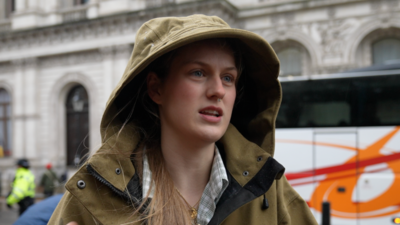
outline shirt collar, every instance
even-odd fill
[[[219,183],[223,184],[225,183],[229,183],[227,173],[221,155],[217,146],[215,144],[215,151],[213,163],[211,171],[210,179],[207,185],[211,187],[213,198],[217,202],[222,194],[222,188],[224,191],[223,185],[218,185]],[[149,167],[148,159],[146,154],[144,154],[143,163],[143,168],[142,191],[142,196],[144,200],[150,188],[152,173]],[[152,198],[154,195],[154,183],[153,188],[149,194],[149,198]]]

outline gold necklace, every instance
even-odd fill
[[[185,203],[189,208],[189,213],[191,218],[196,222],[198,212],[197,208],[199,203],[200,203],[201,197],[199,200],[196,204],[192,206],[188,203],[184,197],[177,188],[175,188],[178,193],[182,199],[183,199]]]

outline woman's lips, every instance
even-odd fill
[[[217,117],[212,115],[202,114],[200,112],[200,115],[203,119],[207,121],[207,122],[216,123],[222,120],[220,119],[223,117],[219,116]]]
[[[199,111],[200,114],[203,119],[209,122],[216,123],[220,121],[222,121],[221,120],[223,113],[222,109],[218,107],[213,106],[209,106],[209,107],[204,108]]]

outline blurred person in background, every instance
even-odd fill
[[[30,206],[34,204],[35,188],[35,181],[34,183],[35,178],[33,174],[29,169],[30,165],[28,159],[21,159],[17,161],[17,168],[16,172],[15,177],[12,184],[12,189],[8,196],[6,201],[9,208],[11,208],[13,204],[18,203],[19,207],[19,216]]]
[[[4,152],[3,147],[4,146],[0,145],[0,158],[3,158],[4,156]]]
[[[25,211],[18,219],[18,220],[13,223],[13,225],[44,225],[48,224],[48,222],[53,212],[63,195],[61,194],[57,194],[35,204],[34,204]]]
[[[55,188],[57,187],[60,182],[56,174],[52,169],[52,164],[50,163],[49,162],[46,166],[46,170],[44,174],[43,174],[40,182],[40,186],[43,187],[43,191],[45,198],[52,196],[54,193]]]

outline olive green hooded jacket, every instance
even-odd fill
[[[136,219],[132,214],[134,206],[140,203],[142,197],[139,177],[129,157],[133,150],[140,145],[140,136],[134,129],[135,123],[139,123],[145,113],[141,108],[136,109],[129,123],[123,126],[128,117],[124,107],[128,102],[137,100],[135,94],[145,83],[145,68],[154,60],[167,52],[196,41],[213,38],[236,38],[240,44],[244,67],[238,86],[243,94],[233,111],[231,123],[223,137],[216,143],[220,150],[228,173],[229,185],[218,202],[215,213],[209,224],[224,224],[281,225],[285,224],[298,225],[308,225],[317,224],[306,203],[291,187],[283,174],[285,169],[272,157],[274,153],[274,136],[275,122],[281,99],[281,88],[277,78],[279,71],[279,60],[270,45],[261,37],[249,31],[230,28],[226,22],[215,16],[194,15],[187,17],[178,17],[158,18],[148,21],[138,30],[132,54],[122,78],[110,97],[101,124],[102,146],[79,170],[66,184],[67,191],[52,216],[49,224],[66,224],[71,221],[77,221],[80,225],[101,224],[129,224]]]

